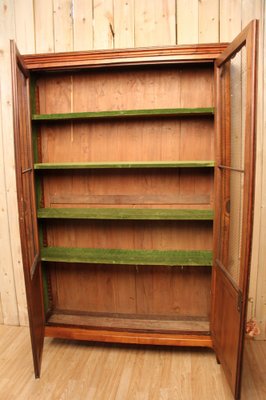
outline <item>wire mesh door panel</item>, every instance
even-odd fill
[[[223,95],[221,99],[222,116],[221,120],[223,136],[221,138],[221,163],[219,167],[221,175],[221,187],[222,209],[220,217],[218,260],[238,288],[240,286],[241,276],[242,230],[243,232],[244,204],[245,161],[246,102],[247,80],[246,55],[246,48],[244,45],[236,54],[233,58],[226,62],[221,68],[222,79],[221,82]]]

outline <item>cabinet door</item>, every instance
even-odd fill
[[[33,158],[32,146],[31,123],[29,91],[29,75],[17,50],[15,43],[11,41],[12,78],[13,88],[14,125],[17,189],[19,212],[19,217],[22,252],[23,264],[27,299],[29,320],[35,372],[36,377],[39,377],[42,351],[44,338],[44,316],[41,267],[39,249],[34,183]]]
[[[217,356],[223,367],[231,388],[236,399],[240,398],[241,369],[245,329],[251,249],[255,154],[255,103],[256,49],[257,21],[252,21],[248,26],[228,47],[216,61],[217,97],[217,116],[216,125],[217,129],[216,148],[217,153],[216,174],[215,246],[214,257],[212,320],[211,327],[214,345]]]

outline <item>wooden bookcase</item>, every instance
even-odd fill
[[[219,260],[220,232],[225,229],[224,192],[219,190],[220,185],[227,185],[230,178],[223,177],[222,147],[226,147],[226,158],[231,151],[223,143],[224,121],[230,107],[220,99],[227,99],[230,85],[224,90],[230,76],[226,71],[228,60],[243,46],[253,49],[247,61],[254,62],[254,48],[249,43],[256,30],[255,21],[229,46],[222,44],[78,53],[20,56],[12,43],[14,101],[14,118],[18,193],[22,247],[36,377],[40,375],[40,363],[44,336],[113,342],[212,347],[223,362],[216,339],[225,321],[216,322],[217,310],[225,302],[226,294],[216,303],[219,282],[217,268],[228,278],[229,273]],[[250,182],[248,210],[252,209]],[[223,236],[223,249],[231,238]],[[238,294],[246,289],[234,287]],[[240,366],[234,361],[235,371]]]

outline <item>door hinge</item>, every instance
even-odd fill
[[[238,312],[240,312],[242,307],[243,299],[242,293],[239,291],[238,295],[237,308]]]

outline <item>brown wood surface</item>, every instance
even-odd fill
[[[173,207],[182,206],[186,208],[187,204],[192,208],[197,208],[197,205],[207,208],[212,208],[213,204],[213,195],[212,191],[213,183],[213,175],[212,171],[206,169],[198,170],[183,169],[177,170],[156,170],[101,170],[95,171],[59,173],[57,172],[52,174],[48,172],[44,177],[43,181],[44,193],[44,205],[47,207],[52,206],[57,207],[70,206],[85,207],[92,204],[108,206],[136,206],[158,206],[162,207],[170,205]]]
[[[154,249],[161,250],[212,250],[212,221],[162,221],[108,221],[66,220],[51,220],[46,222],[47,236],[47,240],[48,246],[55,247],[101,248],[118,249],[137,249],[150,250]]]
[[[52,70],[56,69],[60,70],[69,69],[103,66],[139,64],[139,65],[160,64],[169,64],[179,62],[201,62],[204,60],[214,61],[217,57],[227,46],[224,42],[217,44],[192,45],[182,46],[170,46],[149,48],[114,50],[110,50],[87,52],[79,52],[52,54],[25,55],[23,58],[28,69],[33,70]]]
[[[213,146],[214,134],[213,117],[197,117],[181,119],[175,118],[158,118],[141,118],[129,121],[125,119],[118,121],[100,121],[64,123],[43,123],[39,128],[42,144],[42,162],[78,162],[123,161],[183,161],[190,160],[196,161],[213,160],[214,156]],[[123,150],[126,144],[127,151]]]
[[[105,329],[125,331],[143,331],[147,332],[152,331],[167,333],[181,333],[205,334],[209,333],[209,322],[207,318],[201,318],[197,317],[191,318],[184,318],[180,317],[170,318],[165,316],[159,315],[156,316],[146,315],[141,316],[132,314],[112,314],[80,313],[72,314],[71,312],[61,311],[55,311],[49,318],[46,325],[53,326],[71,326],[86,327],[90,329]]]
[[[160,345],[180,346],[201,347],[212,348],[212,341],[209,335],[177,334],[172,334],[168,333],[164,334],[160,333],[136,333],[102,330],[91,330],[79,328],[67,327],[59,327],[46,326],[45,331],[45,336],[50,337],[68,339],[91,341],[103,342],[118,343],[137,344]]]
[[[123,266],[63,264],[55,264],[50,266],[50,275],[52,283],[52,292],[54,309],[68,310],[74,312],[78,312],[117,313],[140,315],[156,315],[174,317],[209,318],[210,296],[210,269],[203,267],[185,267],[181,268],[144,266]]]
[[[51,74],[37,80],[40,99],[40,113],[52,113],[97,111],[137,109],[185,107],[183,108],[200,107],[210,107],[214,105],[213,90],[213,64],[201,64],[197,66],[190,64],[179,66],[144,67],[103,70],[90,70],[89,74],[84,72],[59,74]],[[196,73],[197,79],[197,85],[193,84]]]
[[[238,296],[239,292],[235,290],[226,276],[219,268],[216,268],[215,274],[216,280],[216,288],[214,302],[214,313],[212,322],[214,329],[212,333],[214,342],[214,348],[223,367],[230,386],[233,393],[235,391],[237,375],[237,364],[240,329],[240,315],[238,309]]]
[[[17,188],[21,242],[23,263],[30,327],[35,376],[40,377],[41,362],[44,337],[44,318],[41,265],[39,261],[39,254],[38,231],[36,217],[36,210],[33,173],[33,161],[32,154],[29,91],[29,83],[28,74],[25,75],[23,64],[14,42],[11,42],[12,70],[13,95],[14,115],[14,126]]]

